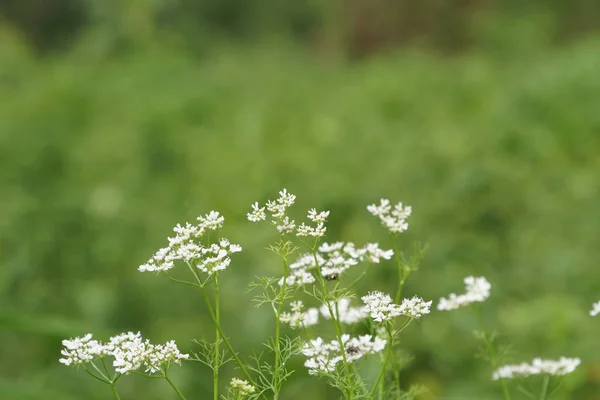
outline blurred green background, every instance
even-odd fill
[[[107,399],[109,388],[58,362],[61,339],[93,332],[99,340],[126,330],[140,331],[155,342],[174,339],[187,351],[195,349],[190,339],[214,335],[199,294],[135,269],[165,242],[172,226],[215,208],[226,215],[225,236],[245,247],[222,278],[225,327],[237,349],[247,354],[272,332],[272,318],[265,310],[252,308],[245,286],[256,275],[279,275],[279,261],[264,248],[276,238],[272,230],[249,223],[245,217],[251,203],[274,197],[283,186],[298,196],[297,217],[311,207],[332,211],[328,240],[390,243],[384,231],[364,208],[384,196],[414,206],[410,230],[402,236],[404,249],[417,239],[431,245],[421,270],[410,279],[406,292],[434,300],[461,289],[464,275],[485,275],[493,284],[492,296],[485,305],[485,318],[513,347],[512,361],[579,355],[584,365],[564,382],[557,399],[600,399],[600,321],[587,315],[593,301],[600,300],[600,6],[598,0],[546,1],[485,0],[449,1],[350,0],[346,1],[216,0],[2,0],[0,7],[0,399]],[[422,399],[498,399],[499,393],[484,362],[475,358],[474,321],[469,312],[433,313],[407,330],[404,343],[416,358],[403,375],[406,384],[422,383],[431,389]],[[174,370],[174,378],[191,400],[208,398],[212,373],[198,363]],[[283,394],[283,399],[336,398],[324,382],[308,377],[297,356],[297,376]],[[174,399],[166,383],[131,377],[118,382],[123,399]],[[392,263],[377,266],[361,290],[391,290]]]

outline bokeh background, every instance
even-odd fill
[[[485,275],[493,284],[493,295],[485,305],[485,322],[499,330],[502,341],[512,345],[511,361],[525,361],[535,357],[581,356],[584,365],[565,381],[556,399],[600,399],[600,321],[587,315],[593,301],[600,300],[600,6],[597,0],[545,1],[485,0],[446,1],[352,0],[344,1],[210,0],[2,0],[0,12],[0,399],[107,399],[109,388],[58,362],[61,339],[93,332],[100,340],[126,330],[140,331],[155,342],[176,339],[185,350],[194,350],[190,339],[214,335],[199,294],[135,269],[165,242],[172,226],[215,208],[226,215],[225,235],[245,248],[222,278],[225,328],[235,346],[247,355],[272,333],[272,319],[266,310],[252,308],[246,286],[254,275],[279,275],[279,261],[264,248],[277,237],[272,230],[249,223],[244,217],[251,203],[274,197],[283,186],[298,196],[297,217],[311,207],[332,211],[328,240],[379,241],[389,247],[388,236],[364,207],[384,196],[414,206],[410,230],[402,236],[405,250],[416,240],[430,244],[420,272],[412,276],[406,291],[432,300],[461,289],[464,275]],[[477,346],[470,333],[477,326],[470,312],[432,313],[406,331],[404,343],[415,358],[403,374],[404,384],[424,383],[430,390],[422,399],[500,399],[486,363],[474,357]],[[174,370],[174,378],[191,399],[207,399],[212,375],[203,365],[192,363]],[[300,357],[294,359],[298,377],[286,388],[283,399],[336,398],[325,383],[307,376]],[[123,399],[174,399],[166,384],[133,377],[118,382]],[[391,262],[376,267],[360,290],[393,290]]]

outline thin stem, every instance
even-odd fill
[[[539,399],[541,400],[545,400],[548,388],[550,377],[549,373],[548,375],[547,373],[544,378],[542,389]]]
[[[395,302],[396,304],[400,302],[402,294],[404,284],[406,280],[406,272],[404,268],[400,259],[398,247],[396,238],[396,234],[392,234],[392,244],[394,252],[394,258],[396,266],[398,273],[398,285],[395,298]]]
[[[378,399],[383,400],[383,395],[384,385],[385,381],[384,376],[388,361],[390,357],[393,352],[393,337],[388,330],[389,341],[386,353],[383,362],[376,380],[370,393],[368,398],[374,398],[375,392],[379,388]]]
[[[86,367],[85,368],[86,373],[87,373],[94,378],[102,382],[110,385],[112,381],[104,379],[94,374]]]
[[[228,339],[223,332],[220,325],[212,306],[205,287],[201,287],[204,299],[208,309],[210,315],[212,320],[216,327],[218,333],[226,346],[228,350],[232,355],[236,363],[246,378],[253,386],[257,386],[254,380],[250,376],[247,370],[241,361],[232,347]]]
[[[112,382],[110,385],[113,395],[116,400],[120,400],[120,397],[117,390],[115,385]]]
[[[174,278],[169,275],[168,273],[164,272],[164,275],[170,280],[177,283],[180,283],[188,285],[195,287],[202,287],[200,286],[202,285],[191,282]]]
[[[477,310],[477,314],[479,321],[480,329],[483,334],[483,338],[486,349],[492,368],[494,371],[498,369],[497,356],[496,352],[495,347],[489,338],[487,333],[484,329],[481,308],[480,304]],[[499,378],[500,385],[505,399],[507,400],[511,400],[511,396],[506,383],[505,379]]]
[[[182,393],[176,386],[168,376],[167,372],[165,370],[164,374],[164,378],[178,395],[180,399],[185,400],[186,400],[185,396]]]
[[[219,400],[219,376],[220,348],[219,350],[220,336],[218,328],[215,334],[215,351],[213,373],[213,400]],[[214,281],[215,314],[216,320],[215,324],[220,327],[220,316],[219,297],[219,293],[218,278],[216,275]]]
[[[280,318],[284,302],[285,295],[287,288],[287,283],[288,267],[287,262],[285,258],[283,258],[284,273],[284,277],[280,292],[279,299],[280,301],[276,310],[275,317],[275,361],[273,381],[274,400],[279,400],[280,380],[280,327],[281,323]]]

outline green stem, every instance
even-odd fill
[[[393,339],[392,335],[388,331],[389,337],[389,341],[386,353],[378,375],[373,387],[369,395],[369,398],[373,399],[375,394],[375,390],[379,389],[378,398],[380,400],[384,399],[383,398],[384,385],[385,381],[384,376],[388,361],[390,357],[393,352]]]
[[[481,309],[481,305],[479,303],[476,312],[479,320],[480,330],[483,334],[484,343],[487,351],[491,366],[494,371],[498,369],[497,356],[496,352],[495,347],[489,338],[487,333],[484,329]],[[511,400],[511,396],[507,386],[506,382],[503,378],[499,378],[500,385],[504,396],[505,400]]]
[[[549,373],[548,375],[547,373],[544,378],[542,389],[539,399],[541,400],[545,400],[548,388],[550,377]]]
[[[120,400],[120,397],[117,390],[115,385],[112,382],[110,385],[113,395],[116,400]]]
[[[185,396],[182,393],[175,385],[168,376],[165,370],[164,377],[165,379],[173,389],[178,395],[180,399],[185,400],[186,400]]]
[[[217,328],[215,335],[215,353],[214,357],[213,378],[213,400],[219,400],[219,373],[220,351],[219,347],[220,339],[219,331]],[[218,327],[220,324],[220,317],[219,296],[218,277],[215,275],[214,284],[215,309],[215,313],[216,321],[215,323]]]
[[[283,260],[284,271],[284,275],[283,283],[281,287],[279,298],[279,302],[278,306],[276,310],[275,320],[275,361],[273,381],[274,400],[279,400],[280,382],[280,330],[281,323],[280,318],[284,302],[287,285],[288,266],[285,257]]]
[[[208,309],[210,315],[212,320],[216,327],[217,331],[223,342],[234,359],[236,363],[246,378],[253,386],[257,387],[255,382],[250,376],[247,370],[241,361],[232,347],[228,339],[223,332],[220,325],[212,306],[205,287],[201,287],[204,299]]]
[[[394,258],[396,266],[398,273],[398,285],[395,298],[395,303],[397,304],[400,302],[402,294],[404,284],[406,280],[406,272],[404,268],[400,259],[396,236],[394,233],[392,236],[392,244],[394,252]]]

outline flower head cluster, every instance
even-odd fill
[[[416,296],[410,299],[404,299],[400,305],[394,304],[390,296],[380,291],[374,291],[361,298],[365,304],[365,310],[371,317],[375,321],[379,322],[388,321],[398,316],[403,315],[412,318],[419,318],[424,314],[429,314],[432,301],[426,302],[422,299]]]
[[[266,205],[261,207],[258,202],[257,202],[252,205],[252,211],[247,214],[248,220],[252,222],[257,222],[266,220],[267,216],[265,209],[270,213],[273,220],[270,222],[275,225],[280,233],[284,234],[293,232],[296,226],[295,221],[286,216],[287,209],[295,203],[296,196],[284,189],[279,192],[279,198],[273,201],[269,200],[267,201]]]
[[[326,231],[325,222],[330,213],[329,211],[325,211],[318,213],[314,208],[309,211],[307,217],[311,222],[317,223],[315,227],[310,226],[303,223],[298,227],[297,232],[297,236],[302,237],[302,236],[323,237]]]
[[[514,365],[504,365],[494,371],[492,376],[494,380],[502,379],[523,378],[533,375],[546,374],[559,376],[566,375],[572,372],[578,367],[581,362],[580,358],[573,358],[561,357],[558,361],[550,360],[543,360],[539,358],[535,358],[531,364],[527,363],[523,363]]]
[[[343,273],[353,266],[365,260],[371,263],[379,263],[382,259],[390,259],[393,255],[393,250],[383,250],[375,243],[371,243],[362,248],[356,248],[354,244],[350,242],[337,242],[332,244],[324,243],[319,247],[316,255],[308,253],[302,254],[295,262],[290,265],[291,272],[286,278],[286,285],[301,285],[310,284],[315,282],[315,278],[312,272],[319,268],[322,276],[327,280],[336,280]],[[283,285],[283,277],[278,284]]]
[[[301,350],[302,354],[308,358],[304,365],[309,369],[309,374],[313,375],[323,373],[329,373],[334,372],[338,363],[342,361],[344,357],[338,340],[333,340],[329,342],[325,342],[319,337],[305,344]],[[355,361],[367,354],[374,354],[383,350],[387,342],[386,340],[368,335],[356,337],[351,337],[345,333],[342,337],[343,348],[346,360],[350,363]]]
[[[230,390],[234,391],[237,395],[242,396],[248,396],[255,392],[256,388],[247,381],[236,378],[232,378],[230,385]]]
[[[466,287],[466,293],[459,295],[452,293],[447,298],[441,298],[437,308],[440,310],[453,310],[470,304],[474,302],[484,302],[490,295],[491,284],[483,277],[474,277],[470,276],[463,279]]]
[[[342,298],[336,303],[330,304],[331,308],[336,316],[336,319],[345,324],[354,324],[362,321],[366,318],[368,314],[366,311],[364,306],[358,307],[350,307],[351,300],[348,298]],[[327,304],[323,304],[320,308],[320,311],[324,318],[331,319],[330,309]]]
[[[304,312],[304,305],[302,301],[295,301],[291,303],[291,312],[285,312],[281,313],[280,317],[280,321],[288,324],[294,329],[301,327],[305,327],[317,324],[319,317],[319,310],[316,308],[310,308]]]
[[[79,365],[92,362],[96,359],[107,356],[114,357],[113,366],[118,373],[127,374],[143,367],[146,373],[154,373],[173,363],[180,364],[182,359],[186,359],[190,356],[180,352],[173,340],[163,344],[154,345],[148,340],[143,340],[140,333],[127,332],[110,338],[109,343],[102,343],[92,339],[92,334],[87,334],[81,338],[62,341],[64,348],[60,353],[65,357],[58,360],[65,365]]]
[[[412,208],[409,206],[404,206],[401,202],[392,207],[388,199],[381,199],[379,205],[374,204],[367,206],[367,210],[373,215],[379,218],[384,226],[392,233],[400,233],[406,231],[408,228],[408,224],[405,220],[412,214]]]
[[[600,300],[592,305],[592,310],[590,311],[590,315],[593,317],[598,315],[599,313],[600,315]]]
[[[176,236],[168,238],[169,245],[157,251],[153,257],[145,264],[138,267],[140,272],[155,272],[166,271],[173,268],[175,261],[180,260],[194,265],[202,271],[210,275],[220,270],[225,270],[231,261],[230,255],[242,250],[240,245],[230,243],[227,239],[221,239],[207,247],[202,244],[201,239],[208,231],[215,231],[223,227],[224,219],[217,211],[211,211],[210,213],[197,218],[199,222],[196,226],[186,222],[185,227],[178,224],[173,230]]]

